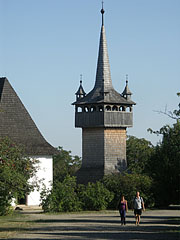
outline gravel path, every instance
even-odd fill
[[[56,215],[44,214],[36,212],[32,212],[26,211],[23,214],[29,215],[28,216],[29,221],[36,221],[32,228],[25,229],[26,232],[16,235],[12,240],[34,239],[39,240],[46,239],[53,240],[57,239],[84,240],[93,240],[120,239],[125,240],[136,239],[167,240],[180,240],[180,232],[179,226],[178,217],[180,217],[180,210],[157,210],[155,211],[148,211],[144,212],[142,217],[140,226],[135,226],[135,222],[132,211],[129,211],[127,215],[127,222],[126,226],[121,226],[120,219],[118,211],[90,213],[66,214],[60,214]]]

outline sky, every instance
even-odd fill
[[[70,150],[73,155],[81,156],[81,141],[82,129],[74,127],[75,110],[71,103],[75,102],[75,93],[79,86],[80,77],[82,73],[83,87],[87,94],[93,87],[95,79],[101,23],[101,0],[0,0],[0,77],[7,77],[44,137],[51,144],[55,147],[61,146],[66,150]],[[173,125],[174,121],[165,115],[155,111],[173,110],[177,108],[179,100],[176,94],[180,89],[180,0],[104,0],[104,22],[105,26],[112,81],[114,88],[121,94],[125,86],[126,74],[128,75],[130,89],[133,94],[131,99],[137,103],[133,109],[134,118],[133,127],[127,129],[127,134],[146,139],[156,145],[160,138],[147,132],[148,127],[157,130],[167,124]]]

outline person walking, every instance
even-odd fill
[[[124,225],[122,224],[126,225],[126,212],[128,212],[128,207],[127,202],[124,197],[124,195],[122,195],[121,200],[119,203],[119,207],[118,205],[120,215],[121,217],[121,225]]]
[[[141,197],[139,192],[136,192],[136,196],[133,201],[133,205],[134,213],[136,221],[136,225],[139,225],[140,224],[140,220],[142,212],[142,210],[145,211],[145,208],[143,198]]]

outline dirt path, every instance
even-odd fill
[[[28,215],[28,221],[35,221],[33,227],[25,229],[24,228],[25,232],[14,236],[13,240],[34,239],[38,240],[43,239],[47,239],[52,240],[56,239],[85,240],[93,240],[120,239],[125,240],[136,239],[167,240],[180,240],[179,224],[180,210],[159,210],[155,211],[147,211],[143,213],[142,220],[140,226],[135,226],[135,223],[132,210],[127,213],[127,226],[121,226],[120,223],[119,213],[116,211],[101,213],[92,213],[70,214],[57,214],[59,215],[40,214],[36,212],[32,213],[28,211],[22,214]]]

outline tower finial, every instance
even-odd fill
[[[104,19],[103,15],[105,12],[103,7],[103,3],[104,3],[102,0],[102,7],[101,11],[102,17],[102,27],[104,24]]]
[[[84,75],[80,74],[80,84],[82,84],[82,76]]]
[[[126,85],[128,82],[128,74],[126,74]]]

